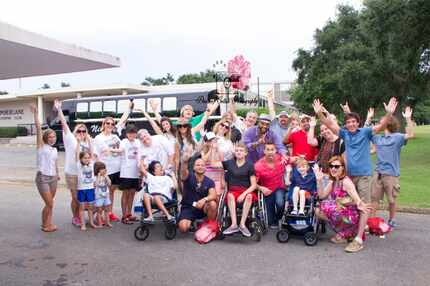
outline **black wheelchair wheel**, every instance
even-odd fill
[[[317,244],[318,240],[318,239],[317,235],[313,232],[306,232],[304,236],[304,240],[305,244],[309,246],[313,246]]]
[[[283,229],[277,232],[276,237],[278,241],[278,242],[283,243],[287,243],[289,239],[289,232],[287,230]]]
[[[149,228],[145,226],[140,226],[135,229],[134,235],[137,240],[142,241],[146,240],[149,235]]]
[[[176,226],[173,224],[171,225],[166,226],[165,232],[164,235],[165,233],[165,238],[168,240],[173,240],[176,236],[177,233]]]

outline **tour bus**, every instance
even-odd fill
[[[158,102],[158,110],[161,116],[166,116],[175,121],[180,115],[180,109],[185,105],[191,105],[194,110],[194,116],[198,115],[206,111],[208,103],[218,99],[216,90],[212,89],[210,90],[188,91],[162,92],[153,92],[130,95],[87,97],[65,100],[63,101],[62,106],[63,112],[71,130],[73,130],[76,124],[83,123],[87,126],[90,134],[93,138],[99,133],[103,118],[110,116],[114,118],[118,121],[122,115],[128,108],[131,99],[135,109],[145,110],[153,117],[149,103],[150,100]],[[127,123],[132,123],[136,125],[138,129],[145,128],[152,134],[156,134],[142,112],[132,112],[129,116]],[[64,149],[61,125],[58,123],[50,127],[57,131],[57,139],[56,147],[60,149]],[[220,106],[209,119],[205,129],[207,130],[211,128],[216,120],[220,119]]]

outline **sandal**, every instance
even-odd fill
[[[128,220],[133,222],[138,221],[138,218],[135,216],[133,216],[130,214],[127,215]]]
[[[129,225],[133,224],[134,223],[130,221],[128,217],[124,217],[121,219],[121,223]]]
[[[57,229],[57,227],[53,227],[50,226],[46,227],[41,227],[41,230],[44,232],[55,232]]]
[[[348,242],[347,239],[341,237],[337,235],[333,236],[330,240],[332,243],[337,244],[343,244]]]

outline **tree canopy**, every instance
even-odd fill
[[[424,102],[428,102],[430,82],[430,21],[430,1],[422,0],[364,0],[363,7],[359,10],[347,5],[339,5],[336,18],[330,21],[321,29],[317,29],[314,35],[315,46],[311,50],[299,49],[292,65],[298,76],[297,83],[292,91],[292,97],[297,107],[306,112],[311,112],[311,103],[314,98],[320,98],[331,112],[340,113],[339,103],[348,101],[352,109],[364,116],[369,106],[379,107],[392,96],[396,97],[402,105],[408,104],[414,106]]]

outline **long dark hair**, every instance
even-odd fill
[[[176,128],[173,124],[171,120],[167,117],[162,117],[160,120],[160,126],[163,133],[166,133],[163,128],[162,125],[163,122],[166,121],[170,124],[170,131],[171,135],[176,136]]]

